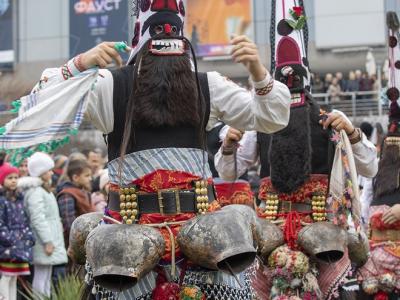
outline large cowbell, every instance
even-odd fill
[[[118,225],[105,225],[99,226],[89,234],[85,245],[88,261],[93,270],[94,281],[101,286],[112,291],[119,291],[131,288],[142,278],[155,267],[161,258],[165,251],[165,242],[162,236],[158,230],[148,226],[142,225]]]
[[[347,232],[342,228],[330,222],[318,222],[304,227],[299,233],[298,238],[298,244],[307,254],[313,257],[326,262],[335,262],[340,260],[344,255],[347,244]]]
[[[251,223],[245,217],[241,212],[227,209],[205,214],[192,219],[182,226],[177,238],[181,250],[188,259],[200,266],[213,270],[220,270],[229,273],[239,273],[243,271],[253,263],[256,256]]]
[[[103,213],[97,212],[90,213],[84,214],[76,218],[72,224],[69,237],[69,241],[68,254],[73,261],[74,262],[80,265],[84,265],[86,261],[86,257],[85,244],[87,237],[92,230],[97,227],[99,223],[103,217]]]
[[[357,233],[356,232],[348,233],[348,252],[350,260],[358,267],[362,267],[368,260],[370,251],[369,246],[369,242],[368,238],[364,232],[362,231],[361,231]]]
[[[241,213],[250,224],[252,230],[254,241],[254,245],[256,246],[258,254],[265,263],[268,258],[270,253],[278,247],[284,244],[284,238],[282,230],[279,227],[263,218],[259,218],[255,210],[246,205],[229,205],[222,208],[222,210],[229,211],[235,211]]]

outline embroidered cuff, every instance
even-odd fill
[[[260,96],[264,96],[268,94],[272,89],[274,84],[274,80],[270,74],[267,74],[264,80],[257,82],[253,82],[256,95]]]
[[[68,79],[77,75],[81,73],[80,72],[75,65],[73,59],[72,59],[62,66],[61,71],[64,80],[68,80]]]
[[[73,77],[72,73],[68,65],[68,63],[66,64],[64,64],[61,69],[62,77],[63,75],[64,80],[68,80],[69,78]]]

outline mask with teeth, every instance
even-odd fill
[[[150,52],[155,55],[181,55],[185,54],[186,50],[186,46],[183,40],[175,39],[161,39],[159,40],[151,40],[153,41],[149,44],[150,50]]]
[[[168,38],[164,40],[153,41],[150,46],[153,54],[158,55],[182,55],[185,51],[186,46],[180,39],[183,35],[185,11],[184,2],[183,0],[134,0],[134,4],[136,19],[134,33],[134,37],[132,41],[132,50],[127,64],[134,64],[135,58],[140,50],[151,38],[156,39],[158,35],[168,36]]]

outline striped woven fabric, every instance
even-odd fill
[[[130,184],[133,180],[138,179],[157,170],[170,170],[187,172],[203,178],[208,178],[212,177],[206,158],[208,154],[199,149],[185,148],[159,148],[157,149],[152,149],[135,152],[125,156],[123,161],[119,158],[108,163],[110,182],[120,185],[125,185]],[[118,175],[121,174],[122,178]]]
[[[270,292],[272,285],[272,280],[270,276],[268,276],[268,268],[261,263],[262,262],[256,261],[252,266],[250,269],[250,273],[251,285],[254,291],[255,297],[256,300],[266,300],[270,299]]]
[[[95,84],[98,72],[97,69],[92,69],[76,76],[43,89],[39,89],[31,94],[20,99],[21,105],[18,111],[18,117],[6,124],[4,133],[0,135],[0,149],[14,149],[36,145],[62,139],[69,135],[71,131],[77,130],[82,122],[87,106],[87,97]]]
[[[335,299],[339,297],[339,289],[340,285],[344,283],[346,279],[346,277],[350,275],[351,269],[351,263],[346,250],[346,252],[342,259],[335,263],[319,263],[319,274],[318,280],[320,287],[325,299],[329,300],[331,299]]]
[[[10,276],[29,275],[30,273],[29,264],[27,263],[18,263],[4,262],[0,262],[0,274]]]

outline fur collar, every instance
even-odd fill
[[[27,190],[33,188],[39,187],[43,185],[43,182],[41,178],[37,177],[33,177],[27,176],[28,177],[23,177],[19,178],[18,183],[18,188],[22,189],[23,190]]]

